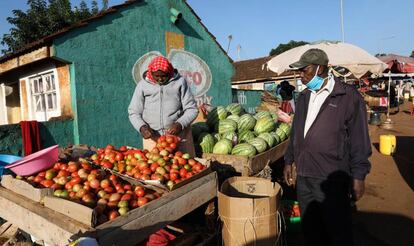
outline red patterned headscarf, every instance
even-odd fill
[[[154,83],[159,83],[153,78],[152,73],[153,72],[160,70],[166,73],[168,73],[170,78],[172,78],[174,75],[174,69],[172,65],[167,58],[166,58],[162,56],[157,56],[152,60],[148,66],[148,68],[146,76],[148,80]]]

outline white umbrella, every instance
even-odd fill
[[[346,68],[356,77],[359,78],[368,72],[378,75],[382,73],[388,66],[380,60],[359,47],[347,43],[323,41],[323,42],[308,44],[294,48],[274,57],[267,62],[267,67],[275,73],[280,74],[290,69],[289,65],[299,60],[300,56],[309,49],[316,48],[320,49],[326,52],[328,56],[330,66],[338,66]]]

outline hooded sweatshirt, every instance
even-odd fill
[[[147,125],[152,129],[162,134],[174,123],[177,122],[181,124],[183,129],[189,126],[194,121],[198,114],[198,110],[195,100],[185,79],[176,72],[173,77],[167,83],[163,84],[154,83],[146,79],[146,71],[143,75],[143,79],[137,84],[132,99],[128,108],[129,118],[131,123],[136,130],[140,133],[140,129],[143,125]]]

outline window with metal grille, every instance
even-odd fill
[[[53,71],[49,73],[47,73],[34,77],[30,78],[31,93],[32,97],[33,104],[33,108],[35,112],[43,112],[54,111],[58,109],[57,98],[57,89]]]

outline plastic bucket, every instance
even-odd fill
[[[384,155],[391,155],[395,152],[396,148],[396,137],[393,135],[380,135],[380,153],[382,153]]]
[[[10,164],[11,163],[15,162],[21,159],[22,159],[22,157],[13,155],[5,154],[0,154],[0,176],[2,176],[4,171],[4,167]]]

